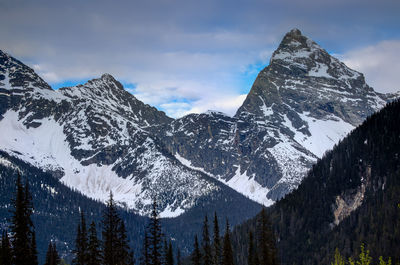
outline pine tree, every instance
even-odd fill
[[[206,265],[211,265],[212,263],[212,252],[210,243],[209,230],[208,225],[208,221],[207,214],[204,219],[203,227],[202,242],[203,261],[203,264]]]
[[[94,222],[93,221],[90,225],[88,232],[89,232],[88,244],[87,253],[87,265],[97,265],[101,263],[101,259],[100,244],[98,239],[97,236],[96,226]]]
[[[109,199],[103,214],[102,225],[103,229],[102,233],[103,243],[103,261],[104,265],[112,265],[117,264],[118,258],[117,254],[118,236],[118,229],[120,221],[113,198],[112,194],[110,191]]]
[[[86,265],[87,263],[88,240],[87,236],[86,223],[83,210],[81,212],[80,219],[80,223],[78,224],[76,240],[75,241],[75,249],[73,252],[75,253],[75,257],[73,260],[73,264],[80,265]]]
[[[153,204],[151,216],[149,225],[148,226],[148,230],[149,236],[148,234],[149,244],[149,253],[148,251],[150,263],[152,265],[161,265],[162,255],[162,247],[161,243],[162,237],[161,225],[158,217],[157,204],[154,200]]]
[[[223,244],[222,263],[224,265],[234,265],[233,259],[233,255],[231,242],[230,237],[230,230],[228,220],[226,223],[226,230],[224,235]]]
[[[171,241],[169,241],[168,250],[166,257],[166,265],[174,265],[173,250]]]
[[[46,255],[46,261],[44,265],[59,265],[60,261],[60,258],[57,251],[55,243],[50,242],[48,248]]]
[[[10,242],[7,231],[3,231],[2,236],[1,243],[0,262],[1,265],[11,265],[12,263],[12,251]]]
[[[216,265],[220,265],[221,263],[221,245],[219,227],[218,220],[216,212],[214,213],[213,232],[213,264]]]
[[[270,223],[268,219],[264,207],[261,212],[258,227],[259,243],[258,245],[261,251],[261,264],[264,265],[276,265],[278,264],[277,257],[277,250],[275,244],[275,239]]]
[[[38,264],[36,252],[37,254],[35,239],[35,232],[31,217],[33,210],[32,199],[29,190],[28,183],[26,183],[25,188],[21,183],[21,178],[19,173],[16,184],[16,193],[15,198],[13,201],[14,207],[11,223],[11,230],[13,234],[12,241],[12,250],[13,262],[14,264],[29,265],[34,265]]]
[[[197,235],[195,235],[194,244],[194,249],[191,256],[192,264],[193,265],[200,265],[201,263],[201,252],[200,252],[198,240]]]
[[[117,252],[118,258],[120,262],[119,264],[134,264],[134,260],[133,253],[130,249],[127,237],[126,230],[124,222],[121,219],[118,228],[118,233]]]
[[[254,244],[254,238],[253,233],[251,230],[249,233],[249,239],[248,256],[248,265],[259,265],[256,262],[257,253]]]

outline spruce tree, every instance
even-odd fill
[[[203,227],[202,240],[202,244],[203,260],[203,264],[206,265],[211,265],[212,263],[212,249],[211,249],[209,233],[208,221],[207,214],[204,219]]]
[[[87,265],[97,265],[101,263],[101,257],[100,244],[98,239],[97,236],[96,226],[94,222],[93,221],[90,225],[88,232],[89,236],[88,237],[87,260]]]
[[[24,187],[21,182],[20,174],[18,174],[16,185],[16,192],[15,199],[13,199],[14,210],[12,211],[11,228],[13,235],[11,242],[12,242],[12,249],[13,263],[21,265],[34,265],[38,264],[37,258],[37,254],[35,239],[35,232],[31,217],[33,211],[32,198],[29,191],[28,182]]]
[[[151,217],[150,220],[148,227],[149,250],[150,251],[148,251],[150,263],[152,265],[161,265],[162,257],[162,234],[160,221],[158,216],[157,205],[156,201],[153,202]]]
[[[88,240],[87,235],[86,223],[83,210],[81,212],[80,219],[80,223],[78,224],[76,240],[75,241],[75,248],[73,252],[75,253],[75,257],[72,262],[76,265],[86,265],[87,263]]]
[[[221,244],[219,228],[218,220],[216,212],[214,213],[213,232],[213,264],[216,265],[220,265],[221,263]]]
[[[125,264],[127,265],[134,264],[134,260],[133,253],[130,249],[128,241],[126,231],[125,224],[121,219],[117,230],[118,231],[117,252],[118,259],[120,263],[117,264]]]
[[[168,250],[166,257],[166,265],[174,265],[173,250],[171,241],[169,241]]]
[[[60,261],[60,258],[57,251],[55,243],[50,242],[48,248],[46,255],[46,261],[44,265],[59,265]]]
[[[224,265],[234,265],[233,258],[233,254],[231,242],[230,237],[230,230],[228,220],[226,223],[226,230],[224,235],[223,244],[222,263]]]
[[[260,215],[258,223],[258,227],[259,243],[258,245],[261,252],[261,265],[278,265],[277,256],[277,251],[275,243],[275,239],[274,235],[272,231],[271,225],[268,219],[264,208],[263,208]]]
[[[197,235],[195,235],[194,244],[194,249],[191,256],[192,265],[200,265],[201,263],[201,254],[198,241]]]
[[[113,265],[118,264],[119,259],[118,256],[118,243],[119,239],[118,234],[118,229],[121,221],[118,215],[112,193],[110,191],[109,199],[107,202],[106,207],[103,214],[102,224],[103,230],[102,229],[103,249],[103,265]]]
[[[12,251],[10,242],[7,231],[3,231],[2,236],[1,243],[0,262],[1,265],[11,265],[12,263]]]

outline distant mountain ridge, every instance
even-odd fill
[[[217,196],[223,190],[232,188],[252,200],[268,206],[298,186],[309,168],[326,151],[369,115],[383,106],[391,97],[374,92],[365,82],[363,75],[346,67],[298,30],[294,29],[285,35],[282,42],[271,58],[270,65],[261,71],[245,101],[233,118],[218,112],[191,114],[176,120],[167,117],[163,112],[143,103],[123,89],[122,85],[110,75],[104,74],[101,78],[90,80],[86,84],[54,90],[30,68],[5,53],[0,52],[0,131],[5,135],[0,140],[0,149],[45,170],[49,171],[63,183],[94,199],[104,201],[110,190],[121,204],[143,215],[149,214],[151,201],[155,198],[160,202],[161,217],[177,217],[192,208],[204,199]],[[244,204],[251,204],[244,197]],[[219,181],[210,181],[213,177]]]

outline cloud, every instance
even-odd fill
[[[400,90],[400,57],[399,53],[400,49],[400,40],[393,40],[389,41],[384,41],[359,49],[350,51],[340,56],[347,66],[364,73],[367,83],[377,91],[384,92],[395,92]]]
[[[116,2],[105,0],[87,1],[16,0],[0,2],[0,49],[4,50],[31,66],[47,81],[53,85],[65,84],[75,80],[85,80],[97,77],[106,72],[126,84],[136,84],[130,91],[141,100],[166,111],[168,115],[176,117],[191,111],[200,112],[211,108],[233,114],[238,103],[249,90],[259,70],[267,65],[269,57],[285,33],[295,26],[330,51],[341,53],[388,39],[400,39],[400,19],[398,15],[400,0],[384,0],[380,1],[360,0],[349,1],[341,0],[327,2],[318,0],[294,1],[289,0],[275,1],[254,0],[250,1],[238,0],[234,4],[227,0],[216,1],[212,0],[196,1],[178,0],[174,1],[156,0],[152,1],[122,0]],[[379,79],[376,88],[390,86]],[[392,60],[388,65],[397,61]]]

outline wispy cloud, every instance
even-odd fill
[[[343,61],[350,67],[364,73],[367,83],[372,86],[375,90],[383,92],[395,92],[400,90],[400,75],[399,77],[400,69],[400,41],[383,41],[373,45],[371,45],[360,49],[352,50],[340,56]]]
[[[151,1],[122,0],[117,2],[104,0],[88,1],[15,0],[0,2],[0,48],[34,67],[51,85],[72,84],[74,80],[85,80],[97,77],[106,72],[126,84],[136,84],[130,91],[141,100],[166,111],[168,115],[176,117],[191,112],[201,112],[211,108],[233,114],[250,87],[259,70],[268,64],[269,57],[285,33],[296,26],[331,52],[346,54],[350,65],[358,55],[366,55],[346,52],[389,39],[400,39],[400,19],[398,15],[400,0],[384,0],[380,1],[358,0],[350,1],[340,0],[327,2],[318,0],[294,1],[287,0],[277,1],[254,0],[250,1],[240,0],[233,3],[227,0],[217,1],[212,0],[196,1],[179,0],[175,1],[156,0]],[[386,78],[375,78],[364,68],[365,62],[360,62],[359,70],[365,69],[367,78],[375,88],[390,87]],[[398,54],[391,53],[393,57],[386,65],[395,71],[397,63],[400,59]]]

